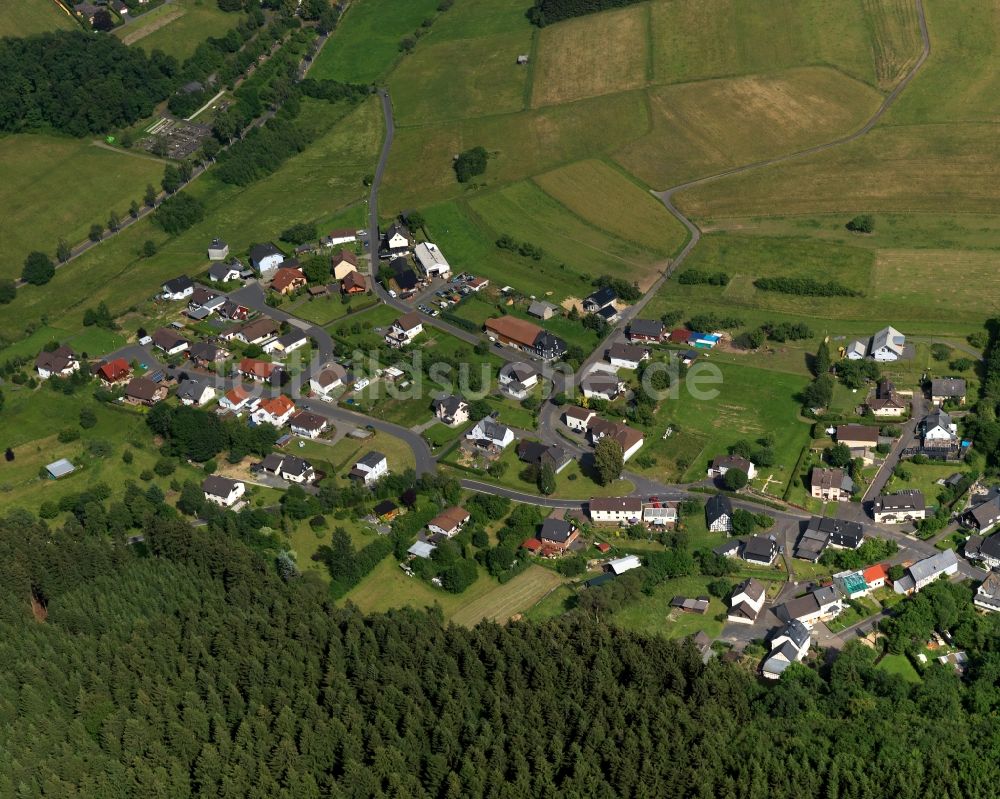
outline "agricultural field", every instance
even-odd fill
[[[647,82],[649,8],[645,5],[636,5],[595,15],[587,15],[543,28],[540,32],[533,78],[532,105],[536,107],[555,104],[642,87]]]
[[[73,30],[80,26],[52,0],[23,0],[19,2],[4,3],[3,9],[0,15],[0,37],[23,37],[55,30]]]
[[[208,173],[185,190],[205,202],[205,219],[180,235],[170,238],[146,218],[74,261],[71,268],[60,270],[46,286],[24,288],[0,318],[0,336],[21,335],[26,321],[48,315],[61,318],[59,324],[71,331],[80,320],[84,309],[104,300],[115,314],[152,295],[164,281],[182,272],[194,274],[207,265],[205,246],[215,236],[224,235],[234,254],[245,252],[251,243],[271,238],[296,222],[315,221],[322,229],[351,206],[360,205],[367,192],[361,178],[371,170],[381,141],[381,114],[374,98],[346,115],[342,107],[309,101],[303,102],[303,123],[328,128],[305,152],[288,160],[276,173],[245,188],[222,185]],[[141,258],[139,252],[146,239],[156,242],[158,253],[151,258]],[[109,153],[110,157],[143,163],[140,159]],[[139,198],[146,182],[140,182],[134,194]],[[276,192],[282,193],[283,202],[272,202]],[[155,164],[157,179],[162,173],[161,165]],[[332,162],[339,166],[335,171],[328,168]]]
[[[5,210],[0,219],[0,241],[4,242],[5,257],[0,277],[18,277],[27,252],[38,249],[53,255],[60,237],[75,245],[86,238],[91,224],[97,222],[106,223],[112,209],[124,218],[132,199],[141,200],[147,182],[158,185],[163,172],[163,161],[137,154],[111,151],[94,145],[91,141],[37,134],[0,136],[0,172],[5,177],[0,184],[0,206]]]
[[[385,74],[400,56],[399,45],[401,40],[418,29],[423,21],[434,17],[438,0],[380,0],[380,2],[353,2],[338,26],[336,37],[323,50],[310,71],[310,77],[318,79],[332,79],[345,82],[372,83]]]
[[[673,83],[744,74],[769,73],[793,67],[826,64],[873,86],[888,88],[902,75],[920,50],[916,16],[910,0],[858,0],[830,5],[822,0],[779,0],[766,6],[734,0],[709,0],[699,3],[659,0],[651,5],[654,72],[656,82]]]
[[[238,24],[242,14],[221,11],[214,0],[176,0],[133,18],[135,19],[113,32],[127,45],[137,45],[149,53],[157,49],[182,61],[191,56],[199,44],[209,36],[220,37]]]
[[[883,97],[874,88],[827,67],[803,67],[773,74],[744,76],[651,88],[648,93],[652,117],[652,130],[614,155],[618,162],[645,181],[661,189],[698,177],[826,142],[860,127],[877,109]]]

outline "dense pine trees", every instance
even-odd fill
[[[1000,774],[991,718],[1000,706],[992,651],[973,663],[969,688],[944,668],[932,670],[916,688],[873,667],[875,652],[851,646],[825,678],[798,666],[778,685],[763,687],[743,671],[715,662],[705,667],[692,647],[617,631],[578,613],[549,624],[483,625],[474,630],[443,626],[436,612],[407,611],[369,617],[331,604],[323,584],[309,577],[282,582],[269,562],[220,530],[195,529],[149,507],[145,553],[110,546],[99,536],[47,528],[22,512],[0,522],[0,660],[0,719],[6,744],[0,750],[0,796],[230,797],[513,797],[538,796],[776,797],[991,796]],[[999,645],[986,635],[982,645],[989,651]]]
[[[641,1],[639,0],[535,0],[534,6],[528,11],[528,17],[532,22],[540,27],[566,19],[609,9],[627,6]]]

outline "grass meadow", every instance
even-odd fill
[[[222,12],[214,0],[176,0],[172,3],[159,7],[137,17],[129,24],[116,30],[115,34],[127,44],[136,45],[148,52],[158,49],[182,61],[192,55],[199,44],[209,36],[220,37],[238,24],[242,14]]]
[[[0,37],[22,37],[55,30],[73,30],[80,26],[52,0],[20,0],[22,1],[5,3],[0,18]]]
[[[131,153],[115,152],[94,146],[91,141],[37,134],[0,136],[0,206],[5,210],[0,219],[0,239],[4,244],[4,258],[0,277],[18,277],[26,254],[33,250],[43,250],[53,256],[60,237],[74,244],[86,238],[91,224],[95,222],[106,223],[112,210],[125,217],[132,199],[141,201],[147,182],[158,185],[163,172],[163,162]]]
[[[399,42],[419,28],[423,20],[434,17],[438,0],[381,0],[374,2],[368,0],[351,4],[338,26],[337,34],[324,48],[310,71],[310,77],[318,79],[333,79],[346,82],[371,83],[382,77],[400,56]]]
[[[146,218],[77,259],[68,267],[60,270],[47,286],[21,288],[16,299],[0,318],[0,335],[14,337],[22,333],[27,319],[59,318],[59,325],[71,331],[80,329],[83,310],[104,300],[116,315],[153,294],[164,281],[181,273],[193,274],[208,266],[205,247],[215,235],[226,238],[234,254],[244,253],[251,243],[274,238],[290,224],[313,220],[322,228],[349,208],[361,204],[367,192],[361,178],[371,170],[381,141],[381,115],[374,98],[344,116],[344,109],[320,103],[303,102],[303,123],[327,129],[306,151],[288,161],[276,173],[245,188],[222,185],[208,172],[185,190],[202,200],[206,207],[205,219],[182,234],[170,238]],[[139,252],[146,239],[155,241],[159,250],[151,259],[140,258]],[[134,159],[108,152],[112,158]],[[273,201],[281,193],[282,202]]]

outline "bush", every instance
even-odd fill
[[[300,245],[317,239],[317,230],[314,223],[300,223],[287,228],[280,233],[280,240],[293,244]]]
[[[849,231],[853,232],[869,234],[873,232],[875,224],[874,216],[863,214],[855,217],[848,221],[845,226]]]
[[[164,477],[171,475],[176,470],[176,463],[172,458],[166,457],[159,458],[154,466],[154,470],[157,475]]]
[[[60,431],[57,436],[57,440],[61,443],[69,443],[78,440],[80,437],[80,431],[72,428],[67,428]]]
[[[748,476],[746,472],[740,469],[734,468],[729,468],[723,476],[723,484],[726,489],[732,491],[736,491],[745,487],[748,482]]]
[[[754,280],[754,286],[760,290],[801,296],[830,297],[836,296],[855,297],[863,296],[863,292],[852,289],[835,281],[826,282],[806,277],[767,277]]]
[[[473,178],[485,172],[489,155],[483,146],[477,146],[461,152],[454,162],[454,168],[458,182],[463,183],[469,182]]]
[[[930,350],[932,356],[934,360],[942,362],[948,360],[952,351],[950,347],[942,343],[935,343],[931,345]]]
[[[16,285],[14,281],[10,279],[0,279],[0,305],[6,305],[13,301],[16,297]]]
[[[49,282],[55,274],[55,267],[50,258],[44,253],[37,251],[33,251],[27,256],[24,262],[22,273],[22,279],[26,282],[33,285],[43,285]]]
[[[155,223],[169,234],[176,235],[188,229],[202,220],[205,212],[202,202],[193,196],[184,194],[168,197],[153,214]]]
[[[718,286],[725,286],[729,284],[730,278],[728,274],[722,271],[710,272],[703,271],[695,268],[689,268],[678,275],[677,282],[683,285],[696,285],[700,284]]]
[[[154,476],[153,472],[147,469],[140,472],[139,476],[141,480],[148,482],[153,480]]]

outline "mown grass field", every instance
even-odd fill
[[[163,172],[163,163],[155,159],[110,151],[93,145],[91,141],[36,134],[0,136],[0,206],[5,211],[0,218],[0,239],[4,244],[4,257],[0,272],[1,277],[18,277],[27,252],[37,249],[47,252],[53,257],[60,237],[74,244],[86,238],[91,224],[95,222],[106,223],[112,210],[125,217],[132,199],[141,201],[147,182],[158,185]]]
[[[148,53],[158,49],[183,61],[193,53],[199,44],[209,36],[220,37],[237,25],[242,15],[238,13],[221,11],[214,0],[176,0],[174,2],[138,16],[129,24],[117,29],[114,33],[127,44],[139,46]]]
[[[645,5],[637,5],[598,14],[584,16],[543,28],[539,36],[537,64],[534,69],[532,105],[537,107],[638,88],[646,84],[647,78],[649,8]]]
[[[20,0],[22,1],[4,3],[0,20],[0,37],[21,37],[54,30],[70,30],[79,28],[78,24],[52,0]]]
[[[906,63],[919,51],[915,17],[910,0],[861,0],[832,4],[817,0],[781,0],[766,4],[746,3],[735,0],[708,0],[702,4],[662,0],[652,3],[655,80],[668,83],[744,74],[771,73],[780,69],[825,63],[869,84],[887,86],[904,72]]]
[[[879,106],[882,96],[874,88],[826,67],[803,67],[772,74],[743,76],[651,88],[648,92],[653,124],[650,132],[614,155],[623,166],[657,188],[666,188],[685,180],[794,151],[830,140],[861,126]]]
[[[314,220],[323,228],[345,209],[360,203],[367,192],[361,178],[371,170],[381,141],[381,114],[374,99],[353,110],[340,125],[345,109],[319,103],[304,102],[302,115],[303,123],[327,129],[305,152],[289,160],[278,172],[245,188],[226,186],[213,179],[210,171],[185,190],[205,202],[206,219],[180,235],[169,238],[147,218],[75,260],[71,266],[60,270],[49,284],[42,287],[26,287],[0,317],[0,336],[21,335],[27,320],[49,316],[68,330],[78,330],[84,309],[105,300],[114,313],[120,313],[142,299],[151,296],[165,280],[185,272],[193,275],[208,265],[205,248],[214,236],[223,236],[229,243],[233,254],[244,253],[251,243],[276,238],[280,231],[297,222]],[[139,258],[139,251],[147,238],[157,243],[158,253],[150,259]],[[108,152],[109,157],[131,161],[140,160]],[[142,182],[135,193],[141,197]],[[163,171],[157,163],[157,178]]]
[[[383,75],[400,56],[399,45],[404,36],[410,35],[420,26],[422,21],[434,16],[438,0],[382,0],[375,2],[368,1],[352,3],[340,23],[335,37],[323,50],[310,71],[310,77],[321,79],[327,78],[347,82],[371,83]]]
[[[615,612],[611,618],[613,624],[642,634],[659,634],[669,638],[685,637],[703,630],[713,638],[721,634],[723,623],[714,618],[726,610],[725,604],[716,597],[710,597],[709,609],[706,614],[686,613],[670,608],[670,600],[677,595],[692,598],[709,595],[706,585],[714,578],[702,577],[688,577],[669,580],[655,587],[651,594],[645,595]]]
[[[878,664],[877,668],[890,674],[896,675],[900,677],[906,682],[914,684],[921,682],[921,677],[909,659],[905,654],[886,654]]]

